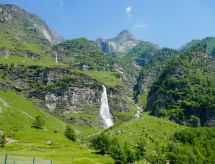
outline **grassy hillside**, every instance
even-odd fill
[[[103,54],[100,48],[95,42],[87,40],[88,39],[82,38],[78,38],[80,39],[75,39],[66,41],[53,46],[53,49],[57,52],[59,57],[59,61],[68,65],[74,68],[76,68],[82,70],[100,70],[111,71],[114,69],[113,64],[115,63],[112,59],[108,57]]]
[[[133,161],[138,161],[138,163],[147,163],[149,162],[155,164],[165,162],[165,159],[163,153],[162,154],[163,149],[167,147],[171,142],[170,138],[172,137],[177,130],[183,130],[185,127],[179,125],[165,119],[158,118],[150,116],[147,112],[144,112],[139,119],[135,119],[119,124],[116,125],[108,129],[103,133],[106,134],[110,140],[116,141],[116,140],[120,143],[118,143],[123,150],[121,151],[125,151],[125,145],[127,145],[126,147],[127,151],[131,152],[130,156],[131,155],[133,156],[137,155],[136,149],[137,149],[139,141],[143,141],[142,146],[142,153],[145,155],[139,160],[135,160]]]
[[[132,73],[133,74],[138,75],[138,71],[139,71],[141,67],[148,63],[148,62],[150,59],[158,49],[159,49],[157,45],[152,44],[148,42],[141,41],[138,45],[134,47],[129,51],[128,52],[125,56],[119,57],[117,59],[126,69],[128,71]]]
[[[120,81],[121,74],[117,72],[107,72],[91,71],[81,71],[84,73],[90,76],[95,79],[99,82],[107,86],[114,88],[118,86],[124,86]]]
[[[185,53],[186,51],[191,49],[199,45],[206,45],[206,49],[208,53],[213,55],[215,58],[215,38],[213,37],[207,37],[201,40],[193,40],[189,42],[180,48],[179,51],[181,53]]]
[[[0,153],[7,153],[10,155],[22,156],[27,157],[36,157],[37,159],[52,160],[54,164],[79,163],[103,163],[107,162],[112,163],[112,159],[108,157],[104,157],[94,154],[89,150],[82,146],[69,140],[63,135],[65,127],[65,123],[58,119],[40,110],[34,106],[27,100],[13,93],[7,92],[0,92],[0,107],[1,111],[0,116],[0,123],[1,131],[3,131],[5,136],[11,137],[15,141],[8,144],[6,144],[4,148],[0,148]],[[37,115],[41,116],[45,120],[45,124],[43,129],[36,129],[31,127],[34,120]],[[79,139],[83,132],[87,135],[95,131],[88,128],[82,128],[78,127],[80,128],[75,128],[78,133],[78,137]],[[47,141],[52,141],[54,145],[46,145]]]
[[[159,118],[150,116],[148,112],[144,112],[139,119],[131,120],[114,126],[108,129],[103,133],[93,137],[94,138],[92,141],[98,137],[102,135],[104,141],[106,140],[110,142],[106,152],[119,161],[135,161],[142,164],[143,163],[162,164],[168,161],[172,164],[179,164],[202,163],[214,163],[215,159],[214,153],[215,149],[214,141],[215,133],[215,128],[189,128],[185,126],[179,125],[164,118]],[[127,160],[122,160],[124,156]]]

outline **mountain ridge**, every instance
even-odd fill
[[[49,28],[45,22],[35,14],[31,14],[15,5],[9,4],[0,4],[0,12],[2,13],[0,16],[0,21],[3,23],[16,24],[19,19],[22,18],[24,22],[22,23],[26,22],[26,23],[30,22],[32,23],[32,27],[29,26],[28,28],[30,28],[33,30],[34,27],[39,32],[40,36],[46,39],[53,44],[55,44],[66,40],[55,32],[49,29]],[[19,21],[18,23],[20,23]]]
[[[123,56],[132,48],[137,45],[140,41],[135,38],[134,37],[128,30],[123,30],[115,37],[111,39],[106,39],[98,38],[96,41],[97,44],[100,45],[101,48],[106,55],[114,58],[116,57]]]

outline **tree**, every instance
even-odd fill
[[[117,138],[114,138],[111,143],[110,150],[109,149],[111,157],[115,160],[116,160],[116,163],[123,163],[123,161],[126,161],[126,157],[123,149],[122,148],[122,147]]]
[[[65,136],[69,139],[73,141],[77,140],[76,139],[75,131],[74,130],[71,126],[67,125],[66,128],[66,129],[64,133]]]
[[[5,145],[5,138],[4,134],[1,138],[0,143],[1,141],[1,147],[4,147]]]
[[[101,154],[104,154],[109,152],[109,150],[111,142],[110,138],[106,134],[102,133],[101,134],[95,137],[91,140],[92,145],[95,149],[100,151]]]
[[[137,158],[138,160],[143,159],[141,158],[145,155],[147,142],[146,141],[143,137],[140,137],[137,143],[136,150],[137,148]]]
[[[45,122],[42,117],[38,115],[37,117],[36,115],[36,120],[32,123],[32,127],[39,129],[43,129],[42,128],[45,123]]]
[[[124,147],[123,147],[126,158],[126,163],[132,163],[137,160],[136,152],[130,148],[128,143],[126,141],[124,144]]]
[[[180,110],[178,114],[179,121],[182,125],[183,124],[184,118],[184,114],[182,110]]]

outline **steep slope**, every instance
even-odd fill
[[[35,15],[27,13],[27,12],[14,5],[4,5],[0,4],[0,57],[10,58],[19,57],[31,58],[36,61],[52,60],[51,57],[52,52],[51,51],[51,45],[59,39],[56,38],[59,38],[56,33],[52,32],[48,27],[45,22]],[[58,41],[65,40],[62,39]]]
[[[186,52],[185,54],[181,55],[168,64],[167,66],[156,82],[155,82],[151,88],[148,96],[147,109],[152,110],[152,114],[158,116],[167,116],[171,119],[179,123],[184,124],[185,122],[190,125],[195,126],[201,125],[202,126],[214,126],[215,119],[214,105],[215,101],[214,97],[215,79],[215,59],[210,56],[201,45],[191,50]]]
[[[137,79],[137,84],[135,87],[135,91],[136,91],[135,95],[136,99],[141,105],[144,109],[146,104],[145,100],[144,100],[152,84],[159,76],[162,72],[162,71],[165,67],[167,63],[171,61],[172,59],[178,55],[177,51],[171,49],[165,48],[156,51],[152,57],[151,57],[146,65],[144,65],[140,71],[139,75]]]
[[[27,30],[33,32],[38,35],[42,38],[47,39],[50,43],[55,44],[60,42],[65,41],[65,39],[57,34],[54,30],[50,30],[47,25],[42,19],[37,16],[36,15],[27,13],[26,11],[18,7],[18,6],[7,4],[6,5],[0,4],[0,11],[1,13],[0,18],[1,24],[8,24],[19,27],[22,29]]]
[[[180,52],[178,53],[185,53],[186,51],[191,49],[195,47],[199,44],[201,44],[201,40],[193,40],[187,43],[181,47],[180,47],[178,51]]]
[[[137,45],[140,41],[139,41],[135,38],[134,37],[128,30],[124,30],[121,32],[115,37],[111,39],[106,39],[98,38],[96,41],[99,46],[100,44],[100,46],[102,50],[106,55],[111,57],[113,58],[117,58],[123,56],[132,48]]]
[[[214,58],[215,56],[215,38],[213,37],[207,37],[201,40],[193,40],[190,42],[186,44],[179,49],[179,52],[182,53],[186,52],[186,51],[195,47],[198,45],[206,45],[206,49],[208,53],[212,55]]]
[[[118,58],[117,60],[124,66],[126,70],[133,74],[135,74],[135,76],[138,76],[140,69],[148,63],[150,59],[159,49],[159,47],[158,46],[153,44],[149,42],[141,41],[141,42],[131,49],[130,49],[126,55]]]
[[[112,162],[111,158],[107,157],[102,157],[98,155],[90,153],[91,151],[82,146],[77,143],[71,141],[64,136],[65,124],[64,122],[46,113],[35,107],[32,103],[25,99],[13,93],[9,92],[0,92],[0,107],[1,111],[0,116],[0,123],[1,133],[4,133],[4,135],[11,138],[13,142],[6,144],[0,151],[3,155],[6,151],[9,155],[8,162],[14,162],[10,160],[12,155],[16,155],[15,160],[21,159],[23,163],[27,159],[24,157],[32,157],[36,157],[36,159],[50,160],[54,163],[59,164],[70,163],[72,158],[72,163],[103,163],[108,161]],[[33,122],[35,121],[35,117],[39,115],[45,122],[45,123],[42,129],[36,129],[31,127]],[[53,141],[52,145],[45,144],[49,141]]]

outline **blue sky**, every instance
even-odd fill
[[[31,13],[33,13],[41,17],[48,25],[51,29],[55,29],[58,33],[67,39],[82,37],[85,37],[91,40],[94,40],[99,37],[106,38],[111,38],[117,35],[121,31],[125,29],[129,30],[136,38],[158,44],[159,46],[163,47],[178,48],[192,39],[200,39],[209,36],[215,36],[215,0],[0,0],[0,3],[6,3],[15,4]]]

